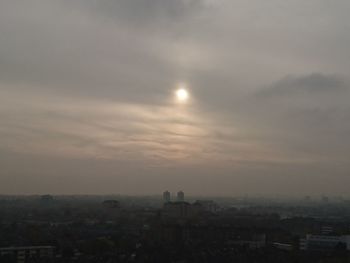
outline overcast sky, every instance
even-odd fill
[[[220,195],[264,194],[347,194],[350,181],[350,51],[350,21],[348,15],[350,4],[349,0],[268,0],[30,0],[2,0],[0,7],[0,194],[100,194],[109,193],[132,194],[149,194],[181,190],[187,194]],[[179,104],[174,99],[174,91],[179,83],[186,83],[191,99],[186,103]]]

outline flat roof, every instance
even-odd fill
[[[8,247],[0,248],[0,251],[4,251],[17,250],[24,250],[41,249],[52,249],[56,247],[52,246],[24,246],[22,247]]]

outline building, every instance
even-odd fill
[[[169,191],[165,191],[163,194],[163,200],[166,204],[167,203],[171,201],[171,195]]]
[[[185,200],[184,192],[183,191],[179,191],[177,194],[177,201],[182,202]]]
[[[325,196],[324,197],[323,195],[321,199],[324,204],[328,204],[329,202],[329,197]]]
[[[120,204],[119,201],[115,200],[107,200],[103,201],[103,206],[107,208],[120,208]]]
[[[266,246],[266,235],[267,234],[253,231],[251,229],[239,228],[232,226],[212,225],[184,224],[169,223],[161,225],[159,233],[161,241],[165,243],[180,244],[185,244],[187,243],[200,245],[204,243],[209,244],[217,244],[219,243],[228,245],[230,247],[241,247],[243,246],[250,249],[258,249]]]
[[[304,197],[304,201],[306,202],[310,202],[312,199],[310,198],[312,197],[308,195]]]
[[[350,250],[350,236],[348,235],[337,236],[321,235],[313,235],[309,234],[305,238],[300,240],[300,249],[303,250],[326,251],[333,250],[337,248],[342,248],[348,250]]]
[[[292,251],[293,249],[293,245],[284,243],[275,242],[271,245],[274,247],[281,250],[288,251]]]
[[[169,202],[165,203],[163,208],[163,212],[166,217],[177,218],[186,218],[190,216],[191,216],[191,204],[190,204],[186,202]]]
[[[187,202],[183,201],[179,201],[175,202],[168,202],[164,204],[163,209],[163,216],[167,218],[178,218],[176,219],[185,218],[189,218],[197,216],[202,213],[206,211],[203,207],[203,206],[198,203],[195,203],[191,204]]]
[[[329,226],[322,226],[321,229],[321,234],[324,235],[331,235],[334,231],[333,227]]]
[[[30,246],[26,247],[12,247],[0,248],[0,261],[5,260],[12,262],[12,261],[17,263],[36,262],[40,261],[41,262],[53,262],[54,258],[54,249],[56,249],[52,246]]]
[[[40,201],[44,203],[50,203],[54,201],[54,197],[52,195],[46,194],[48,195],[44,195],[40,196]]]
[[[219,207],[214,201],[210,200],[198,200],[194,203],[194,205],[198,205],[201,206],[203,211],[210,212],[214,213],[218,211]]]

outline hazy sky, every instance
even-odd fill
[[[30,0],[1,0],[0,8],[0,194],[25,193],[92,193],[146,194],[182,190],[187,194],[233,195],[240,194],[347,194],[350,181],[350,39],[349,0],[268,0]],[[186,83],[192,99],[181,105],[174,100],[174,91],[179,83]]]

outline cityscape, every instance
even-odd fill
[[[0,0],[0,263],[350,263],[350,36],[350,0],[37,0]]]
[[[223,197],[208,199],[186,195],[182,190],[173,195],[168,191],[164,191],[163,195],[145,196],[55,196],[48,195],[36,196],[0,196],[0,207],[2,214],[0,222],[0,262],[66,262],[225,262],[308,262],[348,262],[350,250],[350,198],[320,196],[316,197],[290,198],[236,197],[227,198]]]

